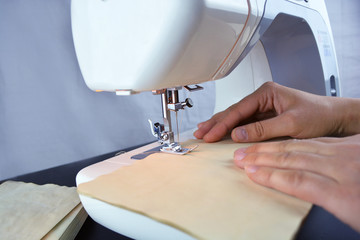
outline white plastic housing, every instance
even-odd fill
[[[125,90],[135,92],[146,91],[193,84],[220,78],[226,75],[238,58],[250,39],[261,17],[264,5],[258,8],[256,0],[155,0],[151,1],[145,0],[118,1],[112,0],[73,0],[71,9],[73,36],[76,52],[81,70],[87,86],[93,90],[114,91]]]

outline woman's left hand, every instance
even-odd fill
[[[278,142],[259,143],[247,148],[236,150],[234,154],[234,161],[237,166],[244,168],[250,179],[257,183],[280,191],[320,206],[332,213],[344,222],[348,224],[357,231],[360,232],[360,134],[344,138],[317,138],[306,140],[290,140]]]

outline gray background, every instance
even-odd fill
[[[0,180],[26,173],[80,160],[154,140],[150,132],[147,119],[161,120],[160,98],[147,93],[126,97],[119,97],[109,93],[94,93],[86,87],[81,75],[76,58],[72,40],[70,17],[70,0],[0,0]],[[360,75],[360,48],[357,41],[360,36],[359,19],[360,2],[353,0],[326,0],[333,30],[338,57],[343,96],[352,97],[360,97],[360,87],[358,83]],[[194,128],[197,123],[210,117],[213,110],[214,100],[214,84],[208,83],[205,91],[191,94],[196,106],[189,111],[183,112],[182,130]]]
[[[333,32],[341,80],[342,94],[345,97],[360,97],[360,46],[359,42],[360,38],[360,1],[356,0],[325,0]]]

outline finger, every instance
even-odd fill
[[[234,155],[234,161],[236,165],[242,168],[246,167],[247,165],[251,165],[268,167],[281,169],[296,170],[306,171],[315,173],[329,178],[335,181],[340,178],[338,169],[343,166],[338,161],[334,161],[327,156],[324,156],[316,154],[303,152],[294,152],[296,151],[288,152],[262,153],[253,153],[242,155],[236,151]]]
[[[216,121],[212,118],[208,120],[199,124],[198,125],[198,130],[196,130],[193,134],[196,138],[201,139],[203,138],[205,134],[209,132],[209,131],[216,123]]]
[[[253,120],[252,122],[256,121],[254,120],[258,121],[272,118],[277,116],[277,113],[274,111],[270,111],[268,112],[261,112],[257,113],[253,116]]]
[[[331,201],[331,195],[333,195],[336,188],[337,183],[333,180],[326,177],[309,172],[304,171],[290,170],[285,170],[273,168],[266,167],[250,166],[245,167],[246,172],[250,179],[259,184],[267,187],[272,188],[301,199],[315,204],[321,206],[327,206],[332,205],[327,202]]]
[[[206,121],[203,122],[201,122],[197,124],[198,129],[202,127],[202,125],[203,127]]]
[[[219,140],[231,131],[235,126],[239,125],[240,122],[245,121],[249,119],[256,114],[261,104],[259,99],[264,99],[259,97],[259,93],[256,92],[246,97],[242,100],[236,104],[232,105],[229,109],[226,110],[226,113],[223,118],[216,122],[212,127],[202,138],[207,142],[214,142]]]
[[[319,141],[311,139],[312,140],[306,140],[290,139],[292,140],[280,141],[276,142],[258,143],[251,146],[246,149],[247,153],[255,152],[259,153],[260,152],[293,152],[291,151],[305,152],[318,154],[330,156],[334,154],[334,149],[329,144]]]
[[[207,133],[203,135],[203,140],[206,142],[215,142],[220,140],[231,131],[233,127],[231,123],[231,125],[228,125],[222,121],[221,121],[217,123],[207,131]]]
[[[291,136],[292,131],[294,130],[294,126],[292,122],[293,121],[289,121],[286,115],[279,115],[279,116],[269,119],[252,123],[236,128],[232,132],[232,139],[236,142],[255,142],[262,141],[270,139],[277,137]]]
[[[320,137],[316,138],[313,138],[313,140],[315,140],[319,142],[326,143],[334,143],[345,142],[346,140],[346,138],[342,138],[328,137]]]
[[[232,106],[230,107],[224,111],[220,112],[216,114],[210,119],[206,121],[202,122],[198,124],[198,130],[194,132],[194,136],[199,139],[203,139],[204,135],[206,135],[214,126],[217,122],[221,121],[222,118],[231,110]],[[226,134],[227,133],[224,133],[224,137]]]

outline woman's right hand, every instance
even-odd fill
[[[224,136],[231,132],[232,139],[236,142],[254,142],[261,141],[277,137],[310,138],[324,136],[343,136],[360,133],[360,125],[359,121],[360,117],[360,103],[358,99],[343,99],[316,95],[285,87],[272,82],[267,82],[253,93],[230,107],[226,110],[215,115],[210,119],[199,124],[194,136],[207,142],[213,142],[221,140]]]

